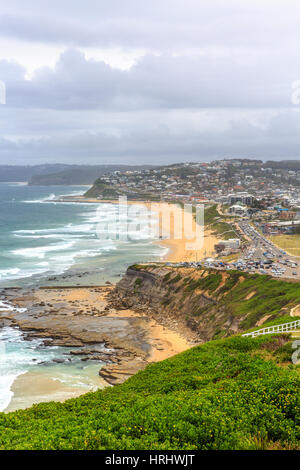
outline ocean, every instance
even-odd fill
[[[97,237],[96,230],[100,222],[104,224],[112,220],[118,210],[117,205],[67,202],[55,202],[58,196],[67,195],[83,194],[87,188],[81,186],[39,187],[13,183],[0,183],[0,287],[33,285],[54,283],[53,276],[58,275],[60,282],[63,274],[64,284],[100,284],[106,281],[116,281],[129,264],[157,259],[164,255],[167,250],[153,243],[148,231],[138,230],[129,239],[117,240],[112,232],[114,228],[112,223],[108,228],[113,236],[112,240]]]
[[[123,215],[123,227],[130,221],[131,238],[115,238],[113,221],[118,209],[116,205],[66,202],[55,202],[59,196],[83,194],[87,188],[81,186],[63,187],[39,187],[16,183],[0,183],[0,288],[16,286],[25,287],[33,287],[41,285],[100,285],[108,281],[116,282],[130,264],[157,259],[165,255],[166,249],[152,243],[151,235],[140,226],[135,229],[134,216]],[[15,409],[31,405],[31,400],[42,401],[71,397],[73,392],[92,390],[100,386],[98,372],[100,364],[83,363],[73,358],[71,362],[65,361],[68,349],[44,346],[42,341],[28,341],[24,339],[22,332],[14,328],[8,327],[0,329],[0,411],[5,410],[13,398],[12,386],[16,379],[23,375],[30,379],[30,375],[37,373],[44,376],[45,390],[26,398],[15,405]],[[59,381],[62,385],[59,396],[47,394],[51,380]],[[0,310],[10,308],[0,299]],[[112,239],[102,236],[104,230]],[[35,381],[34,374],[30,380]]]
[[[0,330],[0,411],[5,411],[9,406],[9,411],[27,407],[38,402],[65,399],[103,387],[103,381],[98,374],[100,365],[91,361],[83,362],[79,359],[69,354],[70,349],[65,347],[49,346],[43,346],[43,339],[25,340],[22,332],[18,328],[5,327]],[[12,387],[16,379],[20,379],[21,375],[23,378],[17,398],[11,402],[14,397]]]

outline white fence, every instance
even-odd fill
[[[257,330],[246,334],[241,335],[246,337],[248,336],[255,337],[261,335],[271,334],[276,333],[282,333],[290,331],[296,329],[300,327],[300,320],[297,320],[292,322],[283,324],[276,325]]]

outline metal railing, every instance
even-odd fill
[[[246,337],[248,336],[255,337],[261,335],[271,334],[276,333],[282,333],[293,330],[294,329],[300,326],[300,320],[297,320],[292,322],[283,324],[275,325],[257,330],[252,332],[241,335]]]

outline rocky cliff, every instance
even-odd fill
[[[173,267],[161,264],[154,265],[136,265],[129,267],[125,275],[117,285],[113,295],[113,304],[119,308],[131,308],[151,315],[160,322],[175,329],[179,329],[192,340],[199,342],[228,336],[245,331],[253,327],[274,321],[279,322],[288,320],[291,307],[300,303],[300,285],[294,283],[279,281],[266,276],[248,274],[237,271],[222,271],[201,269]]]

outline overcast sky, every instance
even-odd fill
[[[300,105],[292,104],[293,82],[300,79],[300,0],[105,0],[0,0],[0,78],[6,85],[6,105],[0,105],[0,164],[73,163],[141,163],[161,164],[183,161],[205,161],[217,158],[240,157],[267,159],[298,159],[300,155]]]

